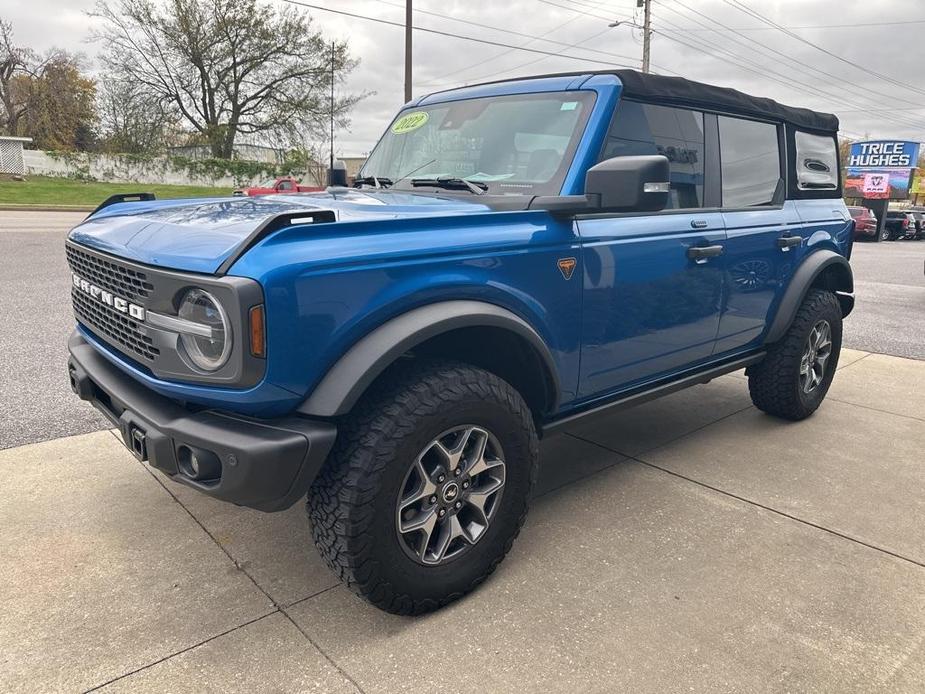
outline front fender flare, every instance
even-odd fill
[[[842,308],[843,315],[847,316],[853,308],[853,275],[850,264],[842,255],[827,249],[823,249],[814,252],[804,260],[793,275],[777,309],[776,315],[764,339],[765,344],[776,342],[786,333],[806,295],[818,278],[825,272],[831,272],[835,282],[831,289],[835,290]]]
[[[497,305],[478,301],[460,300],[436,303],[413,309],[386,322],[355,343],[329,370],[298,409],[301,414],[318,417],[333,417],[347,414],[373,381],[400,356],[428,339],[455,329],[467,327],[499,327],[510,331],[525,339],[538,354],[547,372],[550,411],[556,407],[560,390],[555,362],[546,343],[533,327],[514,313]]]

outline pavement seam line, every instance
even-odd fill
[[[313,639],[309,635],[291,616],[284,608],[280,608],[280,611],[315,649],[348,681],[349,681],[360,694],[366,694],[365,690],[342,668],[338,665],[330,655]]]
[[[317,597],[334,589],[343,585],[343,584],[338,581],[337,583],[304,597],[298,599],[290,603],[286,604],[283,608],[288,609],[301,604],[307,601]]]
[[[808,526],[875,551],[883,553],[921,568],[925,568],[925,563],[841,532],[798,517],[788,513],[714,486],[633,456],[626,456],[627,460],[643,465],[709,490],[780,516],[801,524]],[[605,445],[585,439],[580,439],[614,453],[623,454]],[[607,468],[601,470],[594,473],[601,472]]]
[[[880,354],[873,352],[867,352],[865,355],[853,361],[836,368],[836,376],[840,370],[842,371],[851,367],[866,359],[874,354]]]
[[[365,694],[364,690],[354,681],[352,677],[335,662],[295,621],[288,613],[285,608],[275,600],[264,590],[250,573],[246,570],[202,523],[156,475],[149,467],[140,461],[137,461],[167,493],[193,520],[228,558],[233,563],[235,567],[245,575],[259,592],[263,594],[275,608],[275,610],[284,615],[287,619],[320,654],[348,681],[362,694]],[[317,595],[324,591],[320,591]]]
[[[278,609],[274,609],[266,614],[260,616],[233,627],[225,631],[207,638],[199,642],[158,659],[133,670],[117,676],[107,681],[84,690],[84,694],[88,694],[128,677],[148,669],[177,656],[195,649],[210,642],[239,630],[271,616],[282,612]]]
[[[845,400],[829,395],[827,395],[826,398],[833,401],[852,406],[855,406],[891,416],[911,419],[917,421],[925,421],[925,417],[920,417],[903,413],[893,412],[870,406]]]

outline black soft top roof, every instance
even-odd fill
[[[782,121],[800,128],[833,133],[838,131],[839,121],[835,115],[803,108],[786,106],[768,98],[752,96],[734,89],[689,80],[685,78],[650,74],[628,69],[570,72],[509,79],[500,82],[574,75],[615,75],[624,84],[624,96],[650,102],[689,106]]]
[[[657,101],[703,107],[740,114],[781,120],[799,127],[820,131],[837,132],[839,125],[838,119],[835,115],[803,108],[786,106],[768,98],[751,96],[737,90],[693,81],[678,77],[647,74],[632,70],[613,70],[603,74],[615,74],[624,85],[624,95],[650,101]]]

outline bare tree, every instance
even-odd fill
[[[357,65],[350,57],[346,43],[327,44],[305,13],[292,7],[282,9],[253,0],[166,0],[161,6],[152,0],[101,0],[93,14],[103,20],[104,28],[93,37],[104,45],[101,58],[109,73],[143,88],[149,96],[171,106],[210,146],[214,156],[230,159],[237,136],[273,133],[294,120],[326,113],[331,61],[339,81]],[[341,99],[341,107],[347,109],[355,103],[357,99]]]
[[[20,78],[30,73],[30,65],[36,61],[35,54],[29,49],[16,46],[13,39],[12,25],[0,19],[0,105],[2,105],[2,126],[8,134],[14,135],[18,132],[18,122],[27,109],[27,99],[23,93],[25,85]]]
[[[178,120],[175,110],[157,98],[153,98],[143,85],[111,75],[103,75],[99,81],[98,107],[100,122],[102,150],[117,153],[152,153],[162,150],[178,127]]]

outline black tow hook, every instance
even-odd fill
[[[130,425],[130,431],[129,436],[132,452],[139,461],[145,462],[148,457],[146,447],[146,435],[145,431],[134,425]]]

